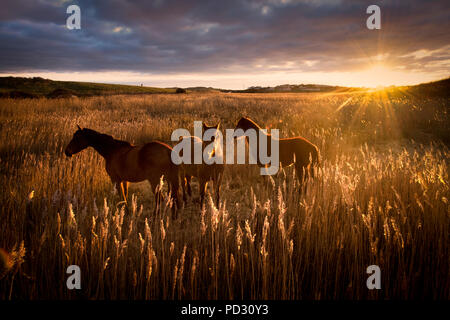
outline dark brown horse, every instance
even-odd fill
[[[220,197],[220,185],[222,180],[224,169],[224,165],[215,163],[211,164],[202,163],[200,164],[194,164],[194,144],[202,144],[201,150],[203,151],[208,143],[206,143],[197,137],[191,136],[189,137],[184,137],[183,139],[191,139],[191,164],[183,164],[182,169],[185,182],[183,188],[183,198],[186,202],[186,189],[189,196],[192,196],[191,185],[191,178],[196,177],[199,181],[200,199],[201,205],[203,202],[206,190],[209,181],[212,181],[215,192],[215,202],[217,207],[219,205]],[[213,129],[218,130],[219,124],[215,126],[209,126],[203,123],[203,133],[209,129]],[[212,142],[216,137],[212,137]],[[213,157],[215,149],[211,155]]]
[[[312,166],[319,163],[319,151],[317,147],[306,139],[302,137],[294,137],[292,138],[278,139],[279,145],[279,160],[282,167],[286,167],[294,164],[299,181],[302,183],[305,173],[312,177],[314,173]],[[253,129],[256,131],[257,135],[258,151],[259,149],[259,134],[264,134],[268,140],[267,145],[270,154],[271,136],[258,130],[262,129],[255,122],[248,118],[242,117],[238,122],[235,130],[240,129],[244,130]],[[265,166],[258,159],[258,165]]]
[[[103,134],[87,128],[81,129],[78,125],[78,129],[74,134],[72,139],[65,150],[65,154],[69,157],[89,147],[93,148],[106,160],[106,170],[116,188],[126,202],[129,182],[140,182],[145,180],[149,181],[155,195],[157,205],[160,198],[160,192],[158,186],[162,175],[167,180],[170,192],[174,202],[173,208],[178,206],[179,171],[179,167],[171,162],[171,147],[159,141],[154,141],[141,146],[133,146],[128,142],[115,139],[109,135]]]

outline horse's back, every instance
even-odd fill
[[[145,144],[141,147],[141,150],[144,152],[148,152],[152,153],[159,152],[165,153],[169,152],[169,154],[171,153],[172,149],[173,148],[168,145],[160,141],[152,141]]]
[[[289,158],[295,155],[296,161],[300,162],[303,164],[309,163],[311,157],[313,163],[319,162],[319,152],[318,147],[311,142],[305,138],[299,136],[285,139],[280,139],[280,157],[284,157]]]
[[[166,144],[158,141],[152,141],[140,147],[139,154],[139,165],[145,167],[150,166],[154,166],[167,165],[172,164],[171,157],[172,148]]]

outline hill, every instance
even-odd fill
[[[15,77],[0,77],[0,97],[19,98],[34,98],[38,97],[57,98],[76,96],[82,97],[89,96],[123,94],[144,94],[167,93],[176,93],[184,90],[188,93],[224,92],[239,93],[302,93],[341,92],[353,92],[367,90],[367,88],[346,87],[311,84],[287,84],[271,87],[253,86],[243,90],[232,90],[207,87],[190,87],[182,89],[180,88],[159,88],[153,87],[98,83],[66,81],[55,81],[38,77],[29,78]],[[441,80],[412,86],[393,86],[382,89],[390,94],[402,96],[410,94],[418,96],[431,96],[450,97],[450,78]]]
[[[298,93],[317,92],[315,93],[324,92],[352,92],[369,90],[368,88],[358,87],[349,87],[335,86],[311,84],[300,84],[298,85],[288,84],[271,87],[266,87],[256,86],[250,87],[244,90],[222,90],[220,91],[239,93]],[[450,97],[450,78],[412,86],[393,86],[381,89],[392,94],[402,95],[411,94],[421,96],[435,96]]]
[[[335,86],[322,85],[310,84],[301,84],[295,85],[289,84],[286,84],[273,87],[269,87],[253,86],[248,88],[244,90],[233,90],[233,92],[252,93],[289,93],[289,92],[293,93],[314,92],[327,92],[347,90],[354,89],[352,88],[343,87]]]
[[[445,79],[421,84],[413,86],[409,86],[395,87],[388,90],[403,92],[408,94],[412,94],[416,96],[431,97],[429,96],[438,97],[450,97],[450,77]]]
[[[165,93],[174,93],[176,89],[170,89],[150,87],[126,85],[67,81],[55,81],[38,77],[29,78],[15,77],[0,77],[0,96],[16,98],[47,97],[52,98],[74,96],[90,96],[101,95],[124,94],[142,94]]]

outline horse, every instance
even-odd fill
[[[129,182],[140,182],[148,179],[155,196],[156,206],[160,198],[160,191],[158,187],[162,176],[167,180],[170,194],[174,204],[172,213],[175,218],[175,212],[174,208],[178,206],[179,167],[172,162],[171,157],[172,148],[166,144],[158,141],[153,141],[140,146],[134,146],[128,142],[115,139],[109,135],[100,133],[91,129],[81,127],[77,125],[78,130],[74,134],[72,139],[65,149],[65,156],[70,157],[89,147],[94,148],[105,160],[106,170],[117,190],[122,196],[126,204],[127,202],[128,186]]]
[[[191,164],[182,164],[182,180],[184,180],[183,191],[183,200],[187,202],[186,189],[189,196],[192,197],[191,184],[191,178],[196,177],[199,181],[200,199],[200,203],[203,203],[206,190],[209,181],[212,181],[215,192],[215,203],[218,207],[220,199],[220,185],[222,180],[224,169],[224,164],[220,164],[216,163],[210,164],[203,163],[199,164],[194,164],[194,156],[195,144],[201,144],[202,153],[206,146],[205,142],[197,137],[193,136],[183,137],[183,139],[190,139],[191,151]],[[218,130],[219,124],[215,126],[209,126],[203,123],[203,132],[212,129]],[[215,148],[210,156],[214,156],[216,150]],[[215,137],[214,135],[211,140],[214,141]]]
[[[302,185],[305,173],[314,178],[314,171],[312,166],[319,163],[319,151],[318,147],[303,137],[293,137],[291,138],[286,138],[278,139],[279,145],[279,160],[282,167],[288,167],[294,164],[296,171],[297,177]],[[257,146],[259,151],[259,139],[261,134],[266,136],[268,149],[270,152],[271,139],[271,135],[261,131],[261,127],[252,120],[243,116],[237,123],[235,130],[241,129],[245,131],[249,129],[255,129],[257,136]],[[266,167],[267,165],[262,164],[258,159],[257,164],[261,167]]]

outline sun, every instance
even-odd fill
[[[375,88],[379,89],[387,87],[392,84],[393,76],[395,72],[383,63],[377,63],[370,66],[367,70],[367,72],[369,76],[368,83],[369,87]]]

